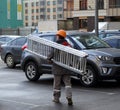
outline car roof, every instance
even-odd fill
[[[22,36],[16,35],[0,35],[0,37],[6,37],[15,38],[20,37]]]
[[[95,34],[90,32],[86,32],[75,30],[77,31],[66,31],[67,35],[74,35],[78,34],[82,35],[86,35]],[[42,33],[38,34],[40,33],[32,34],[33,35],[38,36],[51,35],[56,35],[56,32],[49,32],[45,33]]]

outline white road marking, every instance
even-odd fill
[[[112,95],[116,94],[118,93],[104,91],[91,90],[81,90],[79,91],[89,92],[87,91],[92,92],[96,92],[105,94]]]

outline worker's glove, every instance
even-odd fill
[[[51,59],[47,58],[48,63],[50,64],[54,63],[53,62]]]

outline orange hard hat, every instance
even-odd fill
[[[63,29],[59,30],[58,30],[56,35],[60,35],[60,36],[65,38],[66,37],[66,33],[65,30],[61,30]]]

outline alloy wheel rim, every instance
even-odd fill
[[[89,69],[87,69],[86,72],[87,73],[82,76],[82,81],[86,84],[88,85],[92,83],[94,79],[93,72]]]
[[[7,65],[10,66],[13,64],[13,60],[12,57],[8,57],[6,63],[7,61]]]
[[[35,67],[33,65],[29,65],[27,69],[27,76],[31,79],[35,77],[36,71]]]

